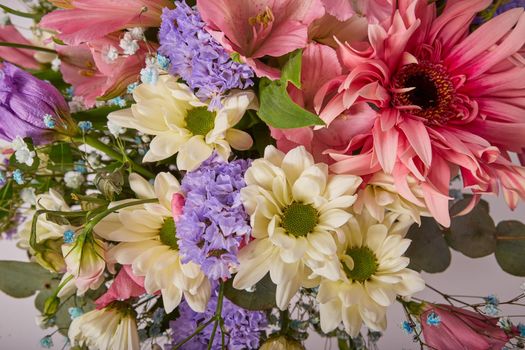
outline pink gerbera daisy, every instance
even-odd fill
[[[411,200],[418,201],[410,192],[406,183],[407,174],[420,181],[427,207],[442,225],[450,224],[448,210],[448,195],[450,179],[460,174],[464,187],[470,189],[477,195],[484,193],[497,193],[501,189],[509,206],[514,209],[519,198],[525,199],[525,168],[512,163],[509,152],[521,152],[525,147],[525,61],[519,51],[525,43],[525,16],[523,8],[512,9],[492,19],[470,34],[469,27],[475,14],[489,5],[491,0],[450,0],[441,15],[437,17],[435,4],[428,5],[426,0],[400,0],[390,20],[369,26],[369,45],[357,47],[349,44],[340,44],[338,53],[345,72],[324,85],[316,96],[316,109],[328,125],[342,117],[352,121],[351,107],[362,105],[377,111],[369,114],[371,129],[365,133],[357,132],[349,138],[346,147],[326,151],[336,162],[330,167],[334,172],[366,175],[382,170],[394,177],[397,190]]]

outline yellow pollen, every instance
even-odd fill
[[[248,21],[251,26],[255,26],[257,24],[262,25],[264,29],[265,28],[269,25],[268,24],[274,21],[274,16],[270,8],[268,6],[256,16],[252,17],[249,18]]]

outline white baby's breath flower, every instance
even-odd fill
[[[30,150],[28,146],[24,140],[18,135],[11,143],[11,147],[15,152],[15,156],[18,163],[27,165],[28,166],[32,166],[34,163],[34,158],[36,155],[35,151]]]
[[[126,128],[123,127],[117,124],[110,120],[107,122],[107,126],[109,131],[114,137],[118,137],[126,132]]]
[[[57,57],[55,57],[51,62],[51,67],[53,71],[58,72],[60,69],[61,64],[61,60]]]
[[[241,190],[242,201],[250,218],[254,240],[239,252],[240,268],[233,282],[234,288],[245,289],[254,285],[269,272],[272,280],[277,286],[276,299],[279,308],[286,309],[290,300],[300,287],[316,283],[307,277],[313,272],[337,280],[340,276],[336,240],[337,232],[352,216],[348,210],[356,200],[355,192],[361,181],[359,177],[348,175],[329,175],[327,164],[315,164],[311,155],[301,146],[292,150],[286,155],[272,146],[267,146],[263,159],[257,159],[247,171],[245,177],[247,186]]]
[[[126,55],[133,55],[138,51],[140,47],[137,41],[130,32],[125,32],[124,37],[120,40],[119,47],[123,49],[123,53]]]
[[[118,50],[118,49],[111,45],[107,48],[104,57],[107,63],[113,63],[117,60],[119,55]]]
[[[64,174],[64,180],[66,187],[72,188],[73,189],[77,189],[84,183],[85,179],[85,178],[80,172],[74,171],[69,171]]]
[[[23,188],[20,192],[20,197],[23,201],[24,203],[32,205],[36,204],[36,200],[35,189],[33,188]]]
[[[144,39],[144,28],[140,27],[136,27],[128,29],[128,31],[133,39],[136,40],[140,40]]]
[[[162,160],[177,154],[177,165],[180,170],[194,170],[215,151],[226,161],[230,155],[232,148],[239,150],[248,150],[252,145],[250,134],[232,127],[240,121],[247,109],[253,109],[257,107],[255,94],[250,91],[235,91],[224,99],[222,108],[217,111],[209,111],[207,105],[198,99],[187,85],[178,82],[176,76],[162,75],[155,84],[142,84],[133,91],[133,95],[136,102],[131,108],[113,112],[108,117],[113,123],[127,128],[136,129],[147,134],[155,135],[144,158],[144,162],[153,162]]]

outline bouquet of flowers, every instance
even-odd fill
[[[494,296],[460,297],[430,286],[442,300],[425,300],[413,295],[427,287],[419,272],[443,272],[450,264],[451,248],[473,259],[493,254],[505,272],[525,277],[525,225],[518,221],[493,222],[484,196],[502,194],[511,209],[525,196],[525,1],[479,0],[75,0],[19,1],[0,6],[0,136],[3,140],[0,179],[0,233],[27,251],[30,262],[0,261],[0,289],[15,298],[35,295],[41,326],[50,330],[40,343],[49,349],[60,332],[72,349],[303,349],[305,338],[315,333],[334,341],[340,349],[373,349],[385,328],[387,307],[399,302],[407,315],[401,326],[423,348],[442,350],[524,348],[525,326],[516,318],[502,314],[502,306],[522,308],[525,293],[501,302]],[[30,31],[16,24],[19,17],[31,22]]]

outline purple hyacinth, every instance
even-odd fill
[[[249,66],[233,61],[227,52],[205,29],[205,23],[196,9],[189,6],[183,1],[175,1],[176,8],[172,10],[165,8],[162,15],[162,22],[159,35],[160,45],[159,52],[171,60],[170,73],[177,75],[184,79],[192,89],[196,90],[196,95],[203,101],[210,99],[210,110],[221,108],[220,98],[228,91],[235,88],[244,89],[254,84],[251,79],[254,75],[252,70]]]
[[[244,174],[249,165],[249,160],[238,160],[227,163],[223,161],[217,155],[213,155],[198,168],[194,171],[187,173],[182,182],[181,188],[186,197],[183,213],[177,223],[177,233],[179,248],[184,263],[192,261],[200,265],[205,275],[214,280],[231,277],[230,268],[238,265],[237,254],[241,242],[248,239],[251,229],[248,223],[249,218],[243,207],[240,196],[240,189],[246,186],[244,179]]]
[[[42,144],[51,139],[54,131],[47,128],[44,122],[44,116],[50,115],[60,122],[54,130],[58,129],[62,132],[67,125],[73,123],[69,119],[69,111],[68,106],[64,98],[57,89],[47,82],[40,80],[12,64],[5,62],[0,65],[0,113],[2,120],[0,127],[0,138],[10,141],[18,136],[25,137],[31,137],[35,143]],[[70,128],[72,132],[75,128]]]
[[[239,307],[228,300],[224,298],[223,302],[222,315],[224,321],[225,333],[225,347],[230,350],[258,349],[260,341],[261,334],[267,326],[267,320],[264,312],[254,311],[249,311]],[[217,304],[217,293],[213,293],[211,298],[204,313],[198,313],[192,310],[185,301],[181,303],[178,309],[180,315],[178,319],[170,322],[170,326],[173,331],[173,343],[165,349],[170,349],[176,344],[181,342],[193,333],[198,326],[212,318],[215,312]],[[183,346],[184,350],[201,350],[206,348],[210,340],[213,327],[212,323]],[[213,341],[212,350],[221,349],[222,333],[219,327]]]

